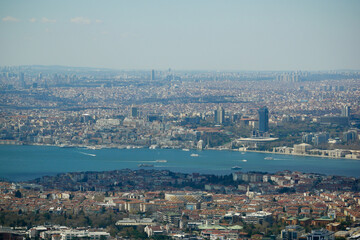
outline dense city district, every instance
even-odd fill
[[[94,148],[136,148],[140,147],[155,148],[218,149],[268,151],[287,154],[307,154],[326,157],[360,159],[359,129],[360,123],[360,90],[359,73],[354,71],[332,72],[213,72],[154,71],[118,71],[114,70],[35,66],[0,67],[0,144],[35,144],[63,146],[82,146]]]
[[[95,151],[102,148],[136,149],[181,149],[189,153],[192,162],[198,161],[200,151],[208,149],[216,150],[241,151],[240,155],[248,151],[332,158],[345,163],[360,161],[360,74],[356,71],[261,71],[234,72],[157,70],[131,71],[53,66],[19,66],[15,67],[0,67],[0,145],[39,145],[78,149],[87,148]],[[30,181],[14,182],[4,179],[0,183],[0,240],[42,239],[46,240],[167,239],[212,239],[331,240],[360,239],[360,180],[351,172],[348,177],[317,174],[320,169],[306,170],[312,174],[293,171],[245,172],[240,165],[231,167],[231,174],[218,175],[199,173],[183,173],[179,170],[155,170],[153,164],[141,163],[136,170],[111,168],[115,170],[85,172],[77,169],[56,175],[60,170]],[[22,174],[24,166],[20,165],[10,174]],[[97,165],[105,160],[96,155]],[[157,164],[168,160],[153,159]],[[82,153],[90,157],[95,157],[94,153]],[[266,160],[275,160],[269,155]]]
[[[28,238],[55,239],[65,240],[74,237],[96,239],[116,238],[121,239],[144,239],[149,237],[155,239],[315,239],[319,235],[325,239],[358,239],[360,232],[360,180],[355,178],[285,171],[272,174],[257,172],[236,172],[230,175],[219,176],[213,175],[176,173],[167,171],[125,169],[106,172],[84,172],[60,174],[52,177],[43,177],[32,181],[15,183],[2,182],[0,186],[0,224],[4,226],[1,230],[16,239]]]

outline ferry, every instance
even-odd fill
[[[74,146],[64,144],[60,144],[59,147],[64,148],[74,148]]]
[[[166,163],[168,161],[166,160],[157,160],[154,162],[161,163]]]
[[[200,154],[196,154],[194,153],[189,156],[194,157],[198,157],[199,155]]]
[[[95,157],[96,155],[97,154],[93,154],[84,152],[78,152],[84,155]]]
[[[239,166],[234,166],[230,168],[232,169],[230,170],[241,170],[243,168]]]
[[[268,160],[273,160],[275,158],[271,157],[266,157],[263,159]]]
[[[138,167],[154,167],[154,165],[152,164],[138,164]]]

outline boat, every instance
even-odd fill
[[[200,155],[198,154],[194,153],[189,156],[193,157],[198,157]]]
[[[184,149],[186,148],[182,149],[182,151],[190,151],[190,149]]]
[[[154,167],[154,165],[152,164],[138,164],[138,167]]]
[[[243,159],[242,162],[247,162],[247,160],[245,159]]]
[[[245,154],[245,152],[240,153],[243,154]]]
[[[154,162],[161,163],[166,163],[168,161],[166,160],[157,160]]]
[[[95,157],[96,155],[97,154],[93,154],[84,152],[78,152],[84,155]]]
[[[275,158],[271,157],[266,157],[263,159],[268,160],[273,160]]]
[[[241,170],[243,168],[239,166],[234,166],[230,168],[232,169],[230,170]]]
[[[74,146],[64,144],[60,144],[59,147],[64,148],[74,148]]]

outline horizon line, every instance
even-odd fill
[[[294,70],[256,70],[234,69],[178,69],[170,67],[166,68],[122,68],[124,69],[117,68],[105,67],[83,66],[74,66],[54,64],[53,65],[35,64],[29,64],[25,65],[0,65],[1,68],[6,67],[58,67],[67,68],[92,69],[118,71],[153,71],[151,70],[160,71],[169,71],[167,70],[182,72],[190,71],[205,72],[329,72],[333,71],[352,72],[360,72],[360,69],[328,69],[308,70],[304,70],[300,69]]]

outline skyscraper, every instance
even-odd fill
[[[350,106],[344,106],[342,110],[341,116],[344,117],[350,117],[350,113],[351,109]]]
[[[153,69],[151,72],[151,80],[155,80],[155,71]]]
[[[268,127],[268,122],[269,120],[268,115],[268,111],[267,107],[264,106],[258,110],[259,118],[259,132],[265,133],[263,132],[268,132],[269,128]]]
[[[214,115],[215,124],[216,123],[220,124],[224,123],[225,117],[225,112],[224,108],[220,107],[219,108],[215,110]]]
[[[138,112],[138,108],[134,106],[132,106],[131,109],[131,117],[133,118],[137,118],[139,113]]]
[[[25,88],[26,84],[25,83],[24,73],[22,72],[21,71],[19,78],[20,84],[22,88]]]

